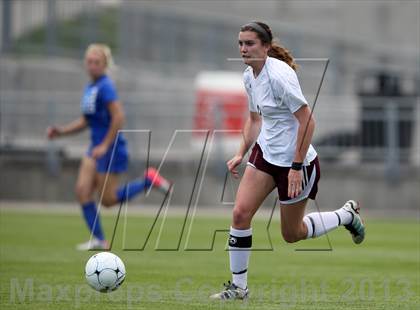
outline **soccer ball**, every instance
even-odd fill
[[[108,252],[103,252],[93,255],[87,262],[85,268],[85,276],[88,283],[91,287],[100,292],[110,292],[115,290],[123,283],[126,274],[125,267],[122,261],[119,257],[112,253]]]

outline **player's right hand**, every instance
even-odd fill
[[[59,129],[57,128],[59,127],[53,126],[49,126],[47,129],[46,134],[47,132],[47,138],[49,139],[53,139],[58,137],[61,133]]]
[[[229,171],[231,172],[234,177],[235,178],[239,178],[239,173],[237,169],[235,168],[239,165],[240,165],[243,159],[243,157],[239,155],[235,155],[234,157],[227,162],[227,166]]]

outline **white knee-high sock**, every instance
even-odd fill
[[[247,286],[247,274],[250,252],[252,244],[252,228],[241,230],[230,227],[229,245],[230,267],[232,274],[232,282],[239,287],[245,289]]]
[[[347,225],[351,223],[353,219],[353,214],[343,208],[341,208],[333,212],[336,213],[338,215],[339,219],[339,225]]]
[[[325,234],[330,231],[338,227],[340,223],[339,215],[334,212],[314,212],[306,215],[303,220],[306,225],[308,231],[307,238],[313,238],[318,237]]]

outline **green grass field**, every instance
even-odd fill
[[[124,238],[124,218],[117,227],[113,251],[124,260],[127,271],[126,281],[120,289],[110,294],[96,293],[85,284],[83,269],[86,261],[94,253],[74,251],[74,244],[87,239],[87,232],[79,215],[59,212],[50,213],[38,211],[7,211],[3,209],[0,214],[0,286],[0,309],[7,309],[189,309],[419,309],[419,223],[415,220],[367,220],[367,240],[360,246],[352,244],[349,234],[342,228],[329,234],[333,251],[295,251],[304,248],[328,248],[327,238],[310,240],[295,244],[287,244],[280,238],[278,220],[273,220],[269,229],[273,246],[273,251],[263,251],[271,246],[265,230],[266,221],[259,220],[254,223],[254,247],[261,249],[252,253],[250,267],[249,284],[251,296],[247,302],[211,302],[207,296],[221,289],[222,282],[230,279],[226,246],[226,236],[223,232],[216,235],[214,249],[210,251],[184,251],[189,225],[188,221],[178,251],[161,250],[178,247],[177,241],[183,222],[181,218],[170,218],[165,221],[165,228],[160,232],[160,219],[143,251],[123,251],[122,239],[125,238],[125,248],[138,249],[143,243],[154,218],[130,215],[126,222],[126,233]],[[211,228],[221,229],[229,226],[229,218],[200,218],[194,223],[188,244],[190,248],[211,248]],[[102,219],[109,237],[113,229],[115,216],[108,214]],[[159,251],[155,251],[156,241],[159,236]]]

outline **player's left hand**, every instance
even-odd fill
[[[302,182],[303,178],[302,171],[299,171],[292,169],[289,170],[288,179],[288,195],[290,198],[294,198],[298,196],[302,191]]]
[[[107,146],[103,144],[100,144],[93,148],[91,154],[92,158],[97,159],[98,159],[104,155],[107,152],[108,148]]]

